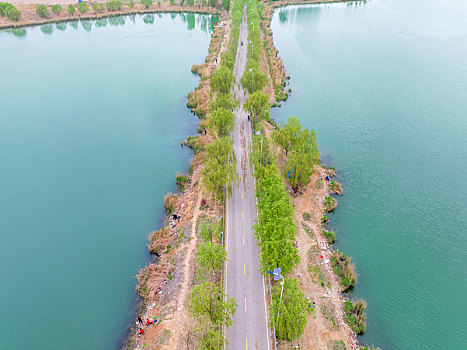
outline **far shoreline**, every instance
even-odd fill
[[[165,2],[160,6],[154,4],[148,8],[135,4],[135,8],[126,8],[120,11],[106,11],[100,14],[93,13],[91,8],[89,14],[83,14],[77,13],[74,15],[70,15],[66,13],[66,8],[64,7],[62,11],[62,14],[54,18],[45,18],[43,19],[36,16],[32,18],[25,18],[17,22],[9,21],[2,17],[0,19],[0,30],[11,29],[16,29],[41,25],[59,23],[64,23],[82,20],[94,20],[117,17],[122,16],[136,14],[171,13],[188,13],[210,15],[220,15],[220,9],[208,7],[188,7],[176,5],[169,5]],[[23,13],[26,11],[34,11],[36,5],[17,5],[16,7]],[[5,23],[1,23],[1,22],[8,21]]]

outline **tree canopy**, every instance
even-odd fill
[[[229,68],[222,66],[213,73],[210,80],[210,85],[212,89],[223,94],[226,94],[230,92],[230,89],[234,81],[234,77],[233,72]]]
[[[196,254],[196,262],[203,272],[207,274],[211,274],[215,271],[221,268],[227,256],[227,253],[221,245],[211,242],[204,242],[199,245],[198,250]]]
[[[277,337],[288,340],[298,339],[303,333],[307,320],[307,314],[308,304],[306,298],[298,285],[296,278],[286,278],[283,290],[282,302],[280,302],[281,285],[277,282],[273,289],[273,300],[271,310],[271,316],[274,317],[276,333]],[[279,306],[280,303],[279,319],[276,319]]]
[[[209,123],[210,127],[215,129],[218,137],[225,137],[229,136],[234,126],[235,122],[235,117],[233,113],[229,110],[222,108],[218,108],[215,112],[210,115],[209,119]]]
[[[286,160],[284,171],[289,183],[293,186],[301,185],[304,186],[308,183],[309,178],[312,173],[314,165],[319,163],[319,154],[315,130],[302,129],[300,122],[297,117],[293,116],[288,118],[288,122],[274,131],[273,136],[274,141],[285,150]]]
[[[232,317],[236,309],[236,303],[234,298],[227,298],[224,301],[224,296],[219,286],[212,282],[208,281],[193,288],[189,296],[188,309],[190,316],[194,318],[202,324],[220,326],[225,323],[228,328],[232,323]]]
[[[260,69],[256,67],[246,68],[244,73],[240,81],[243,87],[251,94],[255,92],[263,89],[266,85],[268,81],[267,75],[263,73]]]
[[[223,188],[226,187],[227,193],[229,196],[232,190],[231,187],[232,182],[237,179],[236,170],[236,160],[233,148],[233,144],[231,139],[225,137],[213,141],[213,143],[206,146],[206,160],[202,172],[202,178],[201,183],[204,189],[213,195],[222,198],[223,194]]]
[[[256,91],[252,93],[244,104],[244,108],[249,112],[255,124],[260,120],[269,118],[269,114],[270,108],[269,99],[268,95],[260,91]]]

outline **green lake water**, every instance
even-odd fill
[[[273,111],[272,117],[283,123],[290,115],[297,115],[305,127],[316,129],[323,162],[337,167],[344,190],[330,225],[337,233],[336,247],[353,257],[360,277],[352,297],[365,299],[368,304],[368,329],[361,342],[380,346],[384,349],[467,349],[467,305],[465,294],[467,287],[467,52],[467,2],[462,0],[432,1],[375,0],[362,3],[293,7],[276,10],[272,23],[275,42],[291,80],[292,95],[282,107]]]
[[[190,14],[115,17],[108,20],[76,22],[0,32],[0,349],[118,349],[126,331],[133,320],[136,301],[136,274],[149,259],[146,246],[149,233],[160,227],[163,216],[163,195],[175,189],[176,171],[187,171],[192,152],[180,147],[180,141],[196,131],[197,120],[186,108],[186,96],[199,82],[190,71],[192,64],[203,62],[208,50],[211,29],[216,17]]]

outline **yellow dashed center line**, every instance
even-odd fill
[[[245,237],[243,235],[243,247],[245,244]]]
[[[246,348],[246,350],[248,350],[248,346],[247,337],[245,340]]]
[[[243,191],[241,194],[241,199],[243,199]]]
[[[247,311],[246,298],[245,296],[245,313]]]
[[[246,267],[244,263],[244,275],[246,275]]]
[[[244,214],[242,210],[242,222],[244,219]]]

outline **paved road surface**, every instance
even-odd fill
[[[246,62],[246,54],[248,39],[247,14],[245,6],[240,31],[239,43],[234,71],[236,82],[233,92],[234,98],[240,100],[240,107],[235,111],[236,119],[233,135],[234,142],[233,146],[237,157],[237,173],[241,178],[238,187],[234,188],[232,197],[227,201],[226,210],[226,248],[228,255],[226,266],[226,291],[229,296],[236,298],[238,307],[234,317],[234,324],[227,329],[228,348],[232,350],[250,349],[265,350],[269,349],[269,338],[268,333],[263,279],[259,273],[260,264],[258,250],[252,228],[256,217],[256,212],[254,192],[254,184],[250,169],[248,147],[251,135],[251,130],[247,118],[247,114],[242,108],[243,104],[247,97],[244,91],[239,86],[239,81],[243,74]],[[244,45],[240,46],[243,40]]]

